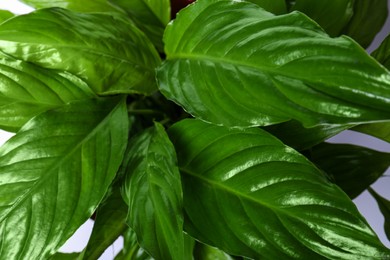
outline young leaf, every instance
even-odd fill
[[[368,47],[373,40],[384,24],[388,15],[388,0],[372,0],[368,1],[364,0],[354,0],[353,15],[351,19],[346,27],[343,31],[345,34],[351,37],[359,43],[364,48]]]
[[[153,258],[139,246],[135,232],[133,231],[129,228],[124,234],[124,247],[120,253],[115,257],[115,260],[154,260],[154,258]]]
[[[0,23],[1,23],[6,20],[14,16],[14,14],[6,10],[0,10]]]
[[[319,28],[314,22],[298,12],[280,16],[275,16],[265,11],[256,5],[242,1],[199,0],[192,5],[182,10],[176,20],[168,26],[165,32],[165,48],[168,58],[158,70],[159,88],[166,97],[181,105],[191,114],[205,121],[231,126],[239,126],[244,127],[274,124],[293,119],[300,121],[306,127],[329,123],[340,124],[359,122],[367,122],[390,119],[390,73],[369,56],[360,46],[347,37],[332,39]]]
[[[282,141],[285,144],[297,150],[304,150],[316,145],[333,136],[351,127],[352,126],[346,125],[322,125],[310,128],[306,128],[302,126],[299,122],[293,120],[283,123],[264,127],[264,129],[272,134]]]
[[[163,44],[162,39],[164,30],[166,26],[170,20],[170,0],[134,0],[130,1],[124,0],[109,0],[109,2],[123,9],[131,18],[135,23],[149,38],[159,50],[163,51]]]
[[[370,194],[374,197],[377,202],[380,209],[385,219],[384,227],[386,236],[390,241],[390,201],[381,196],[371,188],[369,188],[369,190]]]
[[[84,1],[76,0],[22,0],[20,1],[37,9],[53,7],[59,7],[64,8],[75,11],[82,12],[108,12],[117,11],[117,9],[110,5],[107,0],[82,0]]]
[[[78,78],[66,72],[43,69],[30,63],[25,62],[1,55],[0,56],[0,128],[10,131],[16,131],[31,118],[47,110],[61,106],[71,101],[89,99],[95,96],[88,86]]]
[[[167,136],[163,127],[156,123],[154,127],[148,129],[143,132],[129,141],[129,145],[130,149],[125,157],[126,177],[124,189],[125,197],[129,206],[128,221],[129,225],[136,233],[139,244],[152,256],[156,259],[173,259],[182,260],[184,257],[184,247],[182,209],[182,192],[179,172],[177,167],[176,156],[173,146]]]
[[[352,200],[365,190],[380,177],[381,177],[390,165],[390,153],[381,152],[358,146],[345,144],[335,144],[323,143],[312,148],[310,151],[311,160],[320,168],[330,175],[331,179],[347,193]]]
[[[321,0],[317,1],[307,0],[296,0],[291,9],[289,10],[296,10],[300,11],[304,13],[314,20],[328,33],[332,36],[336,36],[340,35],[342,30],[347,24],[350,20],[354,13],[353,4],[355,0]]]
[[[218,249],[198,242],[195,246],[194,251],[194,259],[197,260],[233,260],[233,258],[224,252]]]
[[[350,130],[352,130],[360,132],[377,137],[378,138],[390,143],[390,122],[387,122],[383,123],[369,124],[359,125],[357,126]]]
[[[168,131],[177,151],[182,178],[185,219],[185,229],[190,235],[203,242],[219,248],[232,255],[239,255],[259,259],[263,257],[267,259],[377,259],[389,257],[390,251],[384,247],[358,211],[352,201],[335,185],[330,183],[313,164],[294,150],[284,145],[277,139],[261,129],[238,129],[212,125],[196,120],[184,120],[174,125]]]
[[[155,90],[154,68],[159,64],[160,59],[154,47],[143,33],[130,22],[121,16],[114,14],[95,13],[89,14],[75,13],[65,9],[57,8],[51,8],[40,10],[8,20],[0,25],[0,49],[9,55],[50,69],[64,70],[76,75],[85,80],[94,91],[99,94],[126,93],[136,93],[149,94]]]
[[[46,259],[56,251],[92,214],[104,196],[116,173],[122,160],[127,140],[128,127],[126,106],[123,98],[107,98],[88,101],[74,102],[55,110],[50,110],[35,117],[24,125],[20,131],[0,148],[0,259]]]
[[[114,186],[112,193],[97,209],[95,222],[93,228],[93,230],[84,254],[84,260],[91,259],[89,260],[94,260],[99,258],[109,246],[113,244],[116,239],[126,230],[127,226],[125,222],[126,221],[127,211],[128,208],[122,198],[119,188]]]

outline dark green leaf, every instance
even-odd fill
[[[349,196],[352,199],[356,197],[378,179],[387,169],[390,165],[390,153],[385,153],[358,146],[346,144],[334,144],[324,143],[314,147],[310,150],[311,160],[328,174],[334,182],[344,190]]]
[[[36,115],[47,110],[61,106],[70,101],[90,99],[95,96],[88,86],[82,81],[76,77],[66,72],[43,69],[30,63],[25,62],[0,55],[0,128],[10,131],[16,131],[31,118]]]
[[[309,148],[351,127],[347,125],[322,125],[310,128],[306,128],[302,126],[299,122],[293,120],[283,123],[269,126],[264,128],[267,131],[274,135],[284,143],[289,146],[297,150],[304,150]]]
[[[51,258],[50,256],[50,260],[83,260],[82,253],[76,253],[78,252],[72,253],[59,253],[61,252],[54,254]]]
[[[166,97],[181,105],[191,114],[205,121],[228,126],[239,126],[243,127],[274,124],[294,119],[302,122],[306,128],[320,124],[342,124],[358,122],[369,122],[390,119],[390,73],[374,60],[358,45],[347,37],[332,39],[319,28],[314,22],[298,12],[280,16],[275,16],[265,11],[256,5],[242,1],[212,0],[198,0],[196,3],[183,10],[174,22],[169,24],[165,32],[165,48],[168,58],[158,70],[159,88]]]
[[[170,0],[134,0],[130,1],[126,0],[108,0],[113,4],[123,9],[131,18],[142,31],[148,36],[158,49],[162,51],[163,47],[162,39],[164,30],[166,26],[170,20]]]
[[[369,190],[370,194],[374,197],[377,202],[380,209],[385,219],[384,227],[386,236],[390,241],[390,201],[381,196],[371,188],[369,188]]]
[[[85,80],[94,91],[99,94],[126,93],[138,93],[149,94],[155,90],[155,75],[154,68],[159,64],[160,59],[154,47],[143,33],[130,22],[119,15],[99,13],[89,14],[75,13],[65,9],[56,8],[42,9],[29,14],[16,17],[0,25],[0,49],[5,53],[23,60],[34,63],[46,68],[64,70],[76,75]]]
[[[6,10],[0,10],[0,23],[1,23],[6,20],[14,16],[14,14]]]
[[[250,0],[248,1],[256,4],[265,9],[265,10],[275,14],[285,14],[287,11],[286,3],[285,0]]]
[[[219,248],[232,255],[239,255],[259,259],[342,259],[377,259],[390,257],[390,251],[384,247],[351,201],[339,187],[330,183],[314,165],[293,149],[284,145],[277,139],[261,129],[235,129],[206,124],[198,120],[184,120],[170,128],[169,133],[177,152],[182,178],[185,215],[185,228],[188,233],[201,241]]]
[[[58,249],[92,214],[102,199],[113,179],[122,160],[127,140],[128,127],[126,106],[123,99],[113,98],[87,101],[75,102],[55,110],[50,110],[35,117],[24,125],[20,131],[0,148],[0,259],[46,259]]]
[[[314,20],[328,33],[332,36],[338,36],[354,14],[353,5],[354,0],[315,0],[317,1],[309,0],[296,0],[290,10],[296,10],[300,11],[304,13]]]
[[[198,242],[195,247],[194,252],[194,260],[233,260],[233,258],[224,252],[218,249]]]
[[[96,213],[96,217],[92,233],[87,246],[83,259],[97,260],[99,257],[109,246],[113,244],[116,239],[126,230],[127,226],[125,222],[128,208],[122,198],[119,188],[114,186],[111,194],[99,207]]]
[[[390,122],[384,122],[386,123],[366,124],[357,126],[352,129],[350,130],[352,130],[364,133],[378,138],[390,143]]]
[[[372,54],[373,57],[382,64],[388,69],[390,69],[390,35],[388,35],[381,44]]]
[[[126,176],[124,192],[129,208],[128,222],[130,226],[136,233],[139,244],[152,256],[156,259],[175,259],[182,260],[184,256],[183,220],[182,215],[182,194],[179,171],[177,167],[176,154],[173,146],[167,136],[163,127],[156,123],[155,126],[146,130],[129,141],[129,147],[131,147],[125,158],[126,172]]]
[[[81,0],[83,1],[77,0],[20,0],[23,2],[37,9],[53,7],[59,7],[81,12],[103,12],[118,11],[113,6],[109,4],[107,0]]]
[[[155,260],[139,246],[135,232],[134,232],[130,229],[129,229],[125,232],[124,237],[124,247],[120,253],[115,257],[115,260]]]
[[[388,0],[354,0],[353,15],[350,21],[346,27],[343,31],[343,33],[351,37],[359,43],[362,47],[368,47],[382,27],[386,20],[388,13]]]

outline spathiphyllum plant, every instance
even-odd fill
[[[369,186],[390,166],[390,154],[357,146],[325,143],[326,139],[348,129],[365,133],[390,143],[390,37],[370,55],[365,50],[382,26],[387,16],[387,0],[254,0],[250,1],[224,0],[171,1],[167,0],[23,0],[37,10],[18,17],[1,11],[0,39],[0,128],[17,133],[0,148],[0,259],[96,259],[120,236],[124,236],[124,248],[114,259],[200,260],[255,259],[390,259],[390,254],[351,200],[367,189],[377,201],[385,218],[385,231],[390,238],[390,202]],[[57,253],[59,249],[89,217],[96,221],[87,247],[81,252],[71,254]]]

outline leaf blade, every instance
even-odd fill
[[[1,183],[0,192],[0,227],[2,248],[0,258],[10,259],[17,258],[47,258],[55,252],[91,215],[104,196],[119,166],[124,152],[128,129],[126,121],[127,115],[124,99],[112,98],[71,103],[57,110],[51,110],[32,119],[13,137],[1,147],[0,172]]]
[[[139,244],[151,255],[157,259],[183,259],[184,255],[184,239],[182,229],[183,222],[181,210],[182,202],[182,194],[179,174],[176,162],[176,157],[174,149],[167,136],[163,127],[156,123],[154,127],[148,129],[132,139],[129,143],[130,149],[125,160],[126,170],[126,178],[124,186],[124,192],[126,200],[129,206],[128,221],[129,225],[136,233]]]
[[[365,253],[374,257],[388,256],[389,252],[380,242],[348,197],[336,186],[328,182],[317,169],[303,157],[270,135],[258,129],[234,129],[210,125],[197,120],[183,120],[168,130],[177,151],[182,176],[185,216],[185,230],[191,235],[203,242],[220,248],[233,255],[239,255],[257,259],[262,256],[272,259],[277,257],[292,258],[341,258],[345,259],[364,258]],[[341,242],[344,238],[353,240]],[[368,246],[373,240],[377,241]]]
[[[38,10],[29,14],[16,17],[0,25],[0,47],[3,52],[9,55],[38,65],[45,68],[68,71],[84,80],[96,93],[101,94],[136,93],[149,94],[156,89],[153,69],[161,62],[157,52],[145,35],[133,24],[126,18],[119,14],[95,13],[91,14],[77,13],[62,8],[49,8]]]
[[[192,115],[205,121],[221,125],[245,127],[270,125],[294,119],[300,121],[306,128],[322,124],[347,124],[364,121],[368,122],[388,119],[390,83],[390,74],[353,41],[345,37],[333,39],[326,35],[319,26],[305,16],[297,12],[280,16],[275,16],[250,3],[230,1],[200,1],[183,10],[176,20],[168,26],[164,35],[167,59],[159,68],[157,74],[160,91],[169,99],[179,104]]]
[[[368,189],[370,193],[374,198],[376,200],[379,207],[385,219],[384,227],[385,233],[388,239],[390,239],[390,202],[386,199],[380,195],[374,190],[371,188]]]

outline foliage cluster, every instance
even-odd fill
[[[383,0],[257,0],[245,1],[223,0],[198,0],[175,14],[187,1],[149,0],[23,0],[37,10],[29,14],[16,16],[1,11],[0,39],[0,128],[17,134],[0,148],[0,259],[96,259],[121,234],[126,242],[117,259],[390,259],[390,250],[383,245],[351,200],[367,188],[378,202],[386,221],[385,230],[390,237],[390,203],[369,187],[389,168],[390,154],[356,146],[325,143],[326,139],[347,129],[362,132],[390,142],[390,39],[386,39],[371,56],[365,51],[387,18],[387,1]],[[86,248],[81,253],[67,254],[57,253],[58,248],[92,215],[95,220],[93,232]]]

